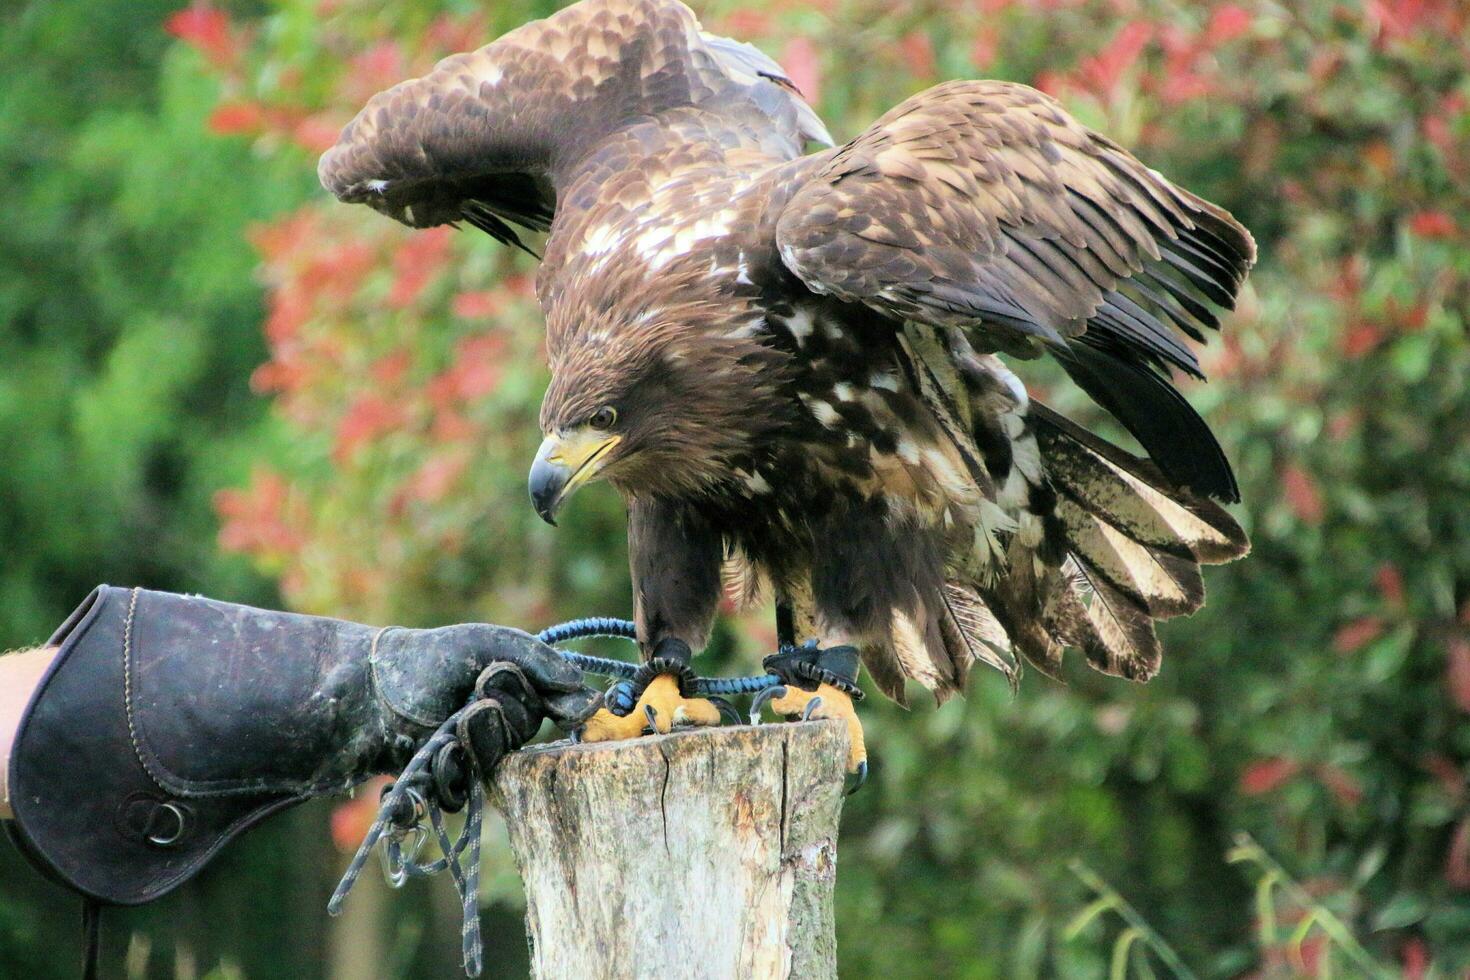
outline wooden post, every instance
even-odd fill
[[[837,836],[847,749],[845,728],[838,720],[678,731],[621,742],[575,745],[564,742],[530,748],[504,760],[495,779],[496,800],[506,814],[514,856],[525,884],[533,975],[544,980],[659,977],[734,978],[824,978],[837,976],[833,912]]]

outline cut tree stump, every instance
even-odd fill
[[[847,752],[845,725],[831,720],[687,730],[618,742],[590,744],[552,743],[516,753],[502,761],[494,781],[527,897],[527,923],[533,974],[545,980],[640,977],[755,978],[820,978],[837,976],[833,910],[837,839]]]

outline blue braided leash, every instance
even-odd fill
[[[610,617],[591,617],[561,623],[541,631],[537,636],[540,641],[552,646],[572,640],[594,637],[605,637],[636,640],[636,626],[632,621]],[[773,673],[733,678],[699,677],[694,683],[694,690],[700,694],[728,696],[756,694],[782,682]],[[637,673],[638,665],[617,659],[598,657],[558,649],[560,655],[583,672],[630,681]]]

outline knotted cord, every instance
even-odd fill
[[[451,844],[444,825],[442,805],[434,792],[424,792],[430,782],[428,763],[445,746],[458,741],[454,728],[471,704],[450,715],[418,750],[396,780],[384,791],[378,813],[330,899],[327,912],[334,916],[341,914],[343,901],[350,892],[375,846],[386,836],[383,858],[386,877],[391,887],[398,888],[411,877],[425,877],[448,869],[460,898],[463,917],[462,936],[463,965],[467,976],[477,977],[481,974],[483,946],[479,929],[479,881],[484,792],[478,779],[470,777],[465,822],[458,839]],[[440,859],[423,865],[416,859],[424,837],[422,822],[427,815],[442,851]],[[416,838],[406,854],[401,844],[411,833]],[[467,861],[461,866],[460,855],[468,849]]]
[[[471,702],[449,716],[416,752],[394,782],[384,790],[377,815],[328,902],[328,913],[336,917],[375,847],[383,841],[382,857],[389,885],[396,888],[412,877],[425,877],[448,870],[461,901],[463,966],[468,977],[478,977],[482,971],[483,949],[479,920],[479,890],[482,828],[485,797],[482,782],[471,773],[465,806],[466,820],[457,839],[451,842],[444,821],[444,807],[433,787],[430,763],[445,746],[458,745],[457,724],[475,702]],[[608,617],[592,617],[561,623],[543,630],[536,638],[547,645],[598,636],[636,640],[636,627],[632,621]],[[727,695],[756,694],[782,683],[776,675],[769,674],[734,678],[696,678],[695,691],[700,694]],[[584,672],[631,682],[639,667],[625,661],[557,650],[565,660]],[[427,835],[423,825],[426,817],[442,855],[433,862],[419,863],[418,853]],[[413,843],[405,850],[404,841],[412,836]]]

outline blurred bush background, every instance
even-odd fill
[[[906,711],[868,701],[874,781],[847,805],[838,891],[841,967],[846,977],[1089,977],[1169,972],[1085,877],[1100,876],[1201,976],[1463,976],[1470,964],[1470,254],[1470,14],[1461,0],[926,0],[710,0],[696,5],[708,29],[756,42],[783,63],[843,140],[906,95],[950,77],[996,77],[1034,83],[1182,184],[1228,207],[1256,233],[1263,257],[1240,308],[1205,357],[1212,383],[1189,389],[1238,465],[1255,553],[1209,575],[1209,607],[1166,628],[1166,670],[1143,689],[1074,669],[1066,687],[1032,673],[1013,698],[1000,676],[977,676],[967,701]],[[579,497],[559,532],[536,521],[523,491],[545,376],[531,262],[474,233],[410,232],[374,214],[333,204],[315,183],[315,158],[370,94],[556,7],[540,0],[286,0],[181,8],[168,0],[39,0],[0,12],[0,166],[6,175],[0,282],[0,643],[40,642],[96,581],[190,591],[379,623],[432,624],[479,618],[535,628],[575,614],[629,612],[621,508],[608,488]],[[345,919],[327,921],[324,898],[366,821],[362,804],[309,806],[248,836],[198,881],[162,903],[108,919],[110,976],[333,977],[457,976],[457,914],[448,883],[355,893]],[[0,849],[0,976],[74,976],[75,904]],[[486,917],[493,977],[525,973],[518,891],[500,827],[491,825]],[[775,639],[768,616],[727,617],[712,656],[724,671],[745,670]],[[1240,831],[1280,862],[1226,861]],[[1059,389],[1054,400],[1091,421],[1087,407]]]

